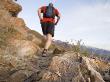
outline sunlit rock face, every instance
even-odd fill
[[[0,0],[0,82],[21,82],[34,72],[36,72],[37,71],[29,61],[31,61],[31,57],[33,60],[37,54],[40,48],[39,44],[40,45],[42,41],[42,36],[38,33],[37,32],[35,33],[27,27],[26,27],[25,23],[23,19],[17,17],[17,16],[22,9],[23,8],[12,0]],[[40,35],[41,39],[37,37],[39,37]]]

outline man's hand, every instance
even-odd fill
[[[43,19],[41,18],[40,18],[40,22],[41,24]]]
[[[55,24],[56,26],[58,22],[56,22]]]
[[[40,22],[41,21],[44,19],[40,18]]]
[[[57,22],[56,20],[55,25],[57,25],[58,21],[59,23],[60,17],[59,15],[57,18]]]

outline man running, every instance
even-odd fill
[[[57,24],[58,23],[60,18],[60,14],[58,10],[55,8],[54,7],[52,3],[48,3],[50,4],[47,6],[42,6],[42,7],[38,9],[38,15],[41,23],[42,31],[46,39],[46,41],[43,52],[42,51],[42,56],[47,56],[47,51],[49,48],[52,42],[52,37],[54,37],[55,24],[56,26]],[[55,16],[57,18],[55,21]],[[43,17],[42,15],[43,12]]]

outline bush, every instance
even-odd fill
[[[82,44],[81,45],[82,40],[78,40],[76,43],[76,46],[73,42],[72,45],[72,51],[74,51],[74,52],[83,56],[89,56],[89,53],[86,47],[85,45],[84,47],[84,43]]]

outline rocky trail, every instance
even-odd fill
[[[35,31],[28,28],[25,23],[23,19],[17,17],[22,8],[19,4],[16,3],[12,0],[0,0],[0,82],[110,82],[110,62],[107,63],[102,61],[98,59],[94,59],[89,57],[83,56],[81,53],[72,51],[67,48],[63,47],[60,46],[55,43],[53,43],[48,53],[48,56],[46,57],[42,57],[41,53],[44,45],[44,38],[42,35]]]
[[[51,51],[47,53],[49,54],[45,57],[42,56],[42,52],[41,52],[38,54],[36,55],[39,57],[32,62],[36,67],[37,68],[38,72],[32,74],[27,78],[23,81],[26,82],[42,82],[40,80],[42,79],[43,75],[48,69],[53,57],[56,55],[53,55]],[[38,64],[34,63],[37,61]],[[36,65],[37,65],[38,66],[36,66]]]

